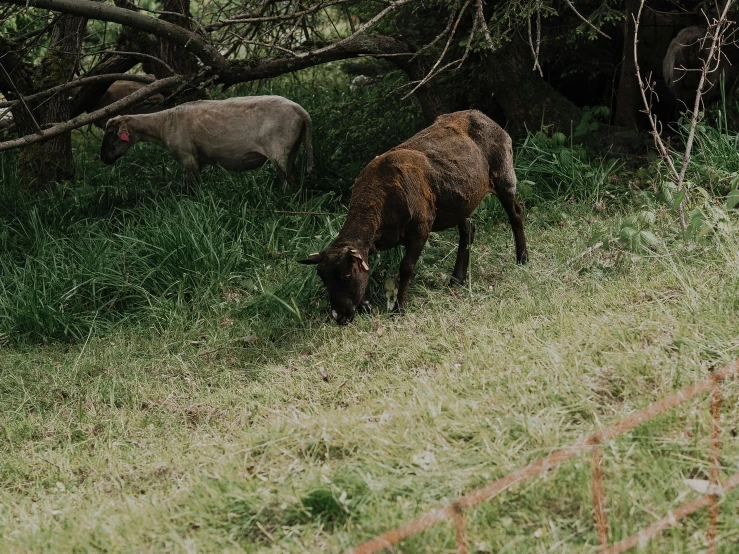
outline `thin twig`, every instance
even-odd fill
[[[122,51],[115,50],[111,51],[106,51],[106,53],[113,54],[135,57],[141,57],[154,60],[164,66],[167,70],[173,74],[176,74],[177,72],[163,60],[157,57],[152,55],[139,52],[127,51]]]
[[[336,6],[352,0],[337,0],[337,1],[318,5],[300,12],[296,12],[280,15],[260,17],[249,13],[234,15],[224,20],[207,25],[204,28],[208,31],[214,31],[219,29],[226,25],[242,24],[247,23],[257,23],[277,21],[291,20],[309,15],[326,8]]]
[[[576,261],[577,261],[589,255],[591,255],[597,250],[601,248],[605,244],[602,242],[598,242],[592,246],[587,248],[582,252],[578,255],[568,260],[567,265],[569,265]]]
[[[422,86],[435,76],[435,71],[445,56],[452,41],[456,33],[456,31],[463,15],[472,0],[466,0],[466,1],[459,13],[443,50],[436,62],[427,75],[416,84],[413,89],[401,99],[404,100],[413,94]]]
[[[455,2],[450,13],[445,29],[440,33],[431,41],[423,46],[414,53],[411,61],[425,51],[430,48],[443,37],[449,32],[455,20],[455,16],[461,0],[455,0]]]
[[[537,70],[542,78],[543,76],[543,72],[539,62],[540,34],[541,25],[540,16],[540,9],[537,13],[537,41],[535,46],[533,41],[531,25],[531,18],[527,16],[528,41],[534,60],[534,65],[533,70]]]
[[[243,211],[251,213],[273,213],[277,214],[298,215],[336,215],[330,212],[297,211],[271,210],[261,209],[244,209]]]
[[[253,45],[260,46],[270,49],[275,49],[282,52],[289,54],[294,57],[299,56],[295,52],[286,48],[279,46],[275,44],[270,44],[262,42],[243,39],[238,35],[232,31],[229,31],[229,34],[233,35],[235,39],[239,41],[243,45],[249,44]]]
[[[608,39],[611,40],[611,37],[603,32],[599,29],[590,21],[581,14],[575,7],[570,0],[565,0],[566,3],[570,8],[578,17],[595,31],[595,32]]]
[[[299,57],[314,56],[339,47],[353,40],[358,36],[372,27],[387,15],[401,6],[410,2],[417,1],[415,0],[396,0],[387,7],[361,26],[355,33],[343,39],[323,48],[316,50],[299,54]]]
[[[644,112],[647,116],[652,128],[651,132],[652,136],[661,158],[666,163],[675,183],[679,183],[679,174],[676,169],[671,155],[661,138],[660,131],[657,126],[657,118],[652,112],[651,107],[651,103],[647,98],[647,90],[651,90],[651,85],[648,83],[645,85],[640,73],[637,48],[638,46],[638,34],[641,15],[645,4],[645,0],[641,0],[639,9],[637,16],[634,20],[635,27],[634,32],[634,46],[633,51],[637,81],[645,108]],[[681,225],[685,230],[687,227],[682,202],[678,208]]]
[[[474,38],[475,33],[479,24],[479,20],[476,16],[473,20],[473,25],[471,30],[469,36],[465,50],[464,54],[456,68],[457,69],[461,68],[461,67],[467,58],[471,48]]]

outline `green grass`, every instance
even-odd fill
[[[532,261],[524,268],[514,265],[508,226],[500,220],[478,234],[469,288],[450,291],[435,271],[451,262],[453,238],[443,234],[429,246],[444,263],[420,269],[407,316],[365,315],[349,328],[332,326],[323,309],[305,308],[297,315],[238,317],[240,298],[222,297],[208,317],[139,329],[119,326],[106,336],[70,345],[18,346],[0,352],[0,398],[4,437],[0,467],[0,549],[7,551],[338,551],[445,502],[706,375],[709,368],[738,354],[739,267],[736,234],[683,251],[661,249],[648,257],[610,251],[567,264],[589,244],[592,215],[577,207],[561,210],[561,227],[532,209],[527,218]],[[608,505],[612,539],[624,538],[694,494],[681,481],[707,472],[708,403],[702,399],[666,415],[605,446]],[[548,477],[518,487],[469,513],[470,537],[475,552],[594,551],[587,457],[563,465]],[[651,545],[651,551],[699,551],[706,515],[700,514]],[[450,525],[441,525],[403,544],[401,552],[454,551]],[[739,424],[735,383],[730,383],[724,409],[726,474],[734,471],[739,460],[730,432]],[[724,506],[722,551],[729,553],[737,532],[736,495],[729,495]],[[305,279],[310,270],[292,267],[292,279]],[[671,221],[668,213],[659,213],[662,225]]]
[[[632,192],[632,183],[647,189],[638,176],[620,173],[618,162],[594,159],[543,136],[518,143],[517,160],[530,253],[528,266],[515,265],[511,232],[497,199],[489,198],[478,209],[469,285],[452,290],[447,286],[457,247],[454,232],[436,233],[426,246],[412,286],[408,313],[401,318],[385,312],[384,280],[396,271],[400,253],[387,251],[372,259],[374,312],[341,329],[331,322],[316,272],[294,260],[329,243],[343,222],[346,180],[381,147],[380,133],[399,141],[418,113],[395,119],[372,97],[343,98],[340,91],[311,99],[288,82],[281,85],[308,104],[321,137],[318,158],[324,162],[305,182],[310,191],[293,198],[276,183],[271,169],[235,175],[212,168],[195,198],[177,193],[181,170],[155,147],[139,146],[111,170],[94,160],[95,142],[76,138],[81,177],[49,197],[29,199],[15,192],[11,157],[0,158],[0,552],[339,552],[505,474],[708,375],[709,370],[738,356],[739,346],[739,233],[733,212],[726,212],[713,231],[689,241],[676,239],[674,213],[658,201],[656,192]],[[705,398],[688,403],[604,445],[607,503],[611,540],[625,538],[696,494],[682,480],[708,475],[708,403]],[[472,552],[596,552],[588,458],[582,456],[467,513]],[[707,515],[702,511],[647,545],[646,552],[697,552],[703,550]],[[724,407],[724,478],[737,470],[738,384],[728,382]],[[455,552],[451,524],[441,524],[401,544],[395,552]],[[721,552],[734,552],[739,530],[739,493],[730,493],[722,504]],[[341,102],[365,102],[355,118],[380,118],[353,151],[359,121],[339,122]],[[631,227],[650,239],[635,246],[621,236]],[[583,250],[606,237],[607,246],[583,257]]]

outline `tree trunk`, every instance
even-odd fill
[[[543,126],[552,125],[557,129],[569,134],[572,125],[578,125],[581,115],[580,110],[545,81],[537,72],[533,71],[533,61],[528,45],[517,34],[511,43],[500,50],[486,55],[487,75],[495,99],[502,109],[508,122],[508,127],[515,131],[528,130],[533,132]]]
[[[48,52],[36,69],[32,77],[33,88],[38,92],[66,82],[73,78],[78,65],[81,42],[86,23],[86,18],[75,16],[63,15],[57,20],[52,31]],[[18,180],[21,187],[27,190],[36,190],[47,187],[53,183],[74,178],[75,170],[71,144],[71,133],[68,132],[42,143],[35,144],[23,150],[18,160]],[[42,101],[34,111],[35,120],[40,125],[68,121],[70,113],[66,94],[59,94],[46,101]],[[21,135],[37,131],[30,118],[24,116],[18,121],[19,131]]]
[[[635,20],[640,4],[640,0],[626,0],[625,13],[623,54],[621,62],[621,69],[617,91],[615,121],[616,125],[633,128],[638,126],[638,122],[640,110],[640,90],[638,81],[636,77],[636,64],[634,58]]]
[[[184,48],[166,40],[160,38],[159,41],[160,58],[164,61],[179,75],[196,73],[198,69],[198,64],[196,56]],[[160,19],[197,33],[197,28],[192,20],[190,10],[190,0],[164,0],[164,11],[172,13],[166,13],[160,16]],[[162,66],[160,68],[166,72],[156,73],[157,77],[165,77],[172,76],[172,73]]]

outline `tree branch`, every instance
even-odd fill
[[[219,51],[199,35],[174,24],[126,9],[90,0],[2,0],[3,2],[22,6],[28,6],[81,16],[92,19],[117,23],[153,34],[179,46],[183,47],[193,52],[204,63],[217,68],[224,67],[227,63]]]

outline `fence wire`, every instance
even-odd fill
[[[715,372],[707,378],[649,405],[633,414],[582,439],[480,488],[474,490],[454,502],[428,512],[420,517],[388,531],[358,546],[347,550],[344,554],[370,554],[380,551],[441,522],[453,519],[458,554],[468,554],[469,550],[464,510],[492,498],[515,485],[551,469],[565,461],[591,450],[592,456],[592,490],[594,517],[599,543],[599,551],[603,554],[618,554],[636,546],[643,546],[650,539],[677,523],[681,519],[703,508],[709,507],[709,520],[706,538],[707,544],[707,554],[715,554],[718,534],[720,497],[739,485],[739,472],[722,482],[720,478],[721,432],[720,422],[722,397],[721,384],[726,378],[739,372],[739,359],[728,366]],[[711,392],[711,424],[709,489],[707,493],[680,506],[647,527],[613,545],[608,546],[608,523],[605,511],[605,492],[603,482],[603,454],[600,444],[624,433],[668,410],[709,391]]]

